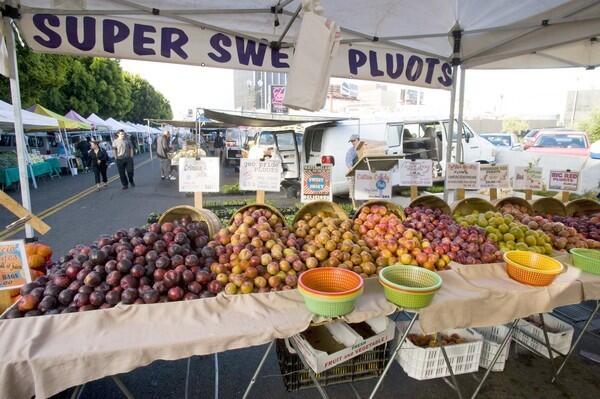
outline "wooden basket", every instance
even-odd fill
[[[286,220],[282,213],[274,207],[267,204],[259,204],[253,203],[255,204],[249,204],[242,207],[237,210],[231,217],[229,222],[230,226],[233,222],[234,216],[238,213],[242,213],[251,208],[262,209],[266,209],[270,211],[276,215],[281,219],[283,225],[286,226]]]
[[[374,205],[382,205],[386,207],[390,211],[397,215],[403,221],[406,217],[403,210],[401,206],[390,201],[380,200],[371,200],[362,204],[356,211],[353,218],[354,220],[359,215],[361,211],[364,207],[368,207]]]
[[[424,195],[417,198],[410,203],[408,207],[412,207],[421,206],[427,208],[436,209],[440,209],[443,213],[451,215],[451,209],[449,205],[442,199],[434,195]]]
[[[517,197],[511,196],[513,197],[508,197],[500,199],[494,202],[496,207],[499,211],[503,205],[510,204],[518,205],[527,209],[527,214],[534,215],[534,211],[533,207],[530,202],[523,198]]]
[[[486,200],[481,198],[473,197],[471,198],[467,198],[454,202],[451,208],[452,210],[452,214],[459,214],[463,216],[473,213],[474,211],[478,211],[480,213],[484,213],[488,211],[495,211],[496,209],[493,204]]]
[[[596,200],[585,198],[581,198],[569,202],[566,207],[567,216],[578,216],[589,215],[600,212],[600,203]]]
[[[308,213],[315,215],[319,212],[323,212],[326,217],[336,217],[342,220],[348,220],[349,218],[347,214],[341,206],[333,202],[329,201],[315,201],[307,204],[302,207],[296,214],[293,220],[293,224],[300,220]]]
[[[535,215],[549,215],[567,216],[566,206],[559,200],[555,198],[551,197],[544,197],[536,200],[532,202],[532,205]]]
[[[189,216],[194,221],[202,222],[206,224],[208,231],[209,237],[213,237],[220,230],[221,226],[219,218],[212,212],[206,209],[198,209],[188,205],[180,205],[168,209],[159,217],[158,223],[172,222],[185,216]]]

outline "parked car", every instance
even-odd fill
[[[561,155],[589,156],[590,150],[590,144],[588,136],[585,132],[562,129],[551,129],[549,130],[540,130],[535,137],[535,142],[531,146],[527,148],[527,151],[541,153]]]
[[[532,129],[527,132],[523,138],[523,145],[524,149],[526,149],[532,145],[535,141],[536,136],[540,130],[541,129]]]
[[[517,151],[523,150],[523,145],[519,141],[517,136],[513,133],[483,133],[479,135],[484,138],[497,147],[502,149],[519,150]]]

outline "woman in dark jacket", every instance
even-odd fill
[[[89,152],[90,161],[95,178],[96,185],[98,191],[102,188],[106,187],[107,183],[107,172],[108,154],[104,149],[100,148],[97,141],[92,141],[91,145],[91,149]]]

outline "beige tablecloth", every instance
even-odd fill
[[[30,398],[35,394],[37,398],[46,398],[70,387],[107,376],[127,372],[159,359],[172,360],[265,344],[276,338],[290,337],[305,330],[312,321],[322,321],[307,310],[297,290],[276,293],[227,296],[192,301],[142,305],[121,305],[111,309],[69,314],[6,320],[0,321],[0,398]],[[343,318],[349,322],[360,322],[379,315],[391,314],[397,308],[385,300],[376,279],[367,279],[363,296],[358,301],[354,312]]]
[[[299,293],[294,290],[283,292],[219,297],[194,301],[157,304],[120,306],[110,309],[79,313],[0,321],[0,398],[45,398],[72,386],[107,376],[126,372],[160,359],[172,360],[264,344],[276,338],[290,337],[306,329],[310,323],[326,320],[313,315],[307,310]],[[453,269],[440,273],[444,283],[430,306],[419,311],[420,325],[428,333],[454,328],[489,326],[510,322],[516,318],[591,299],[600,299],[600,276],[590,275],[572,267],[548,287],[531,287],[517,283],[508,277],[502,264],[466,266],[454,264]],[[386,301],[376,279],[366,279],[364,294],[358,301],[354,312],[344,317],[346,321],[357,322],[392,313],[397,308]]]

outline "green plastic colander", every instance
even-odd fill
[[[600,275],[600,250],[578,248],[574,248],[569,251],[571,252],[573,265],[577,267],[586,272],[594,274]]]
[[[300,292],[303,296],[305,305],[312,313],[323,316],[332,317],[345,315],[353,311],[357,298],[362,294],[362,290],[358,292],[356,296],[351,297],[344,301],[328,301],[305,294],[301,289]]]
[[[441,287],[442,281],[441,277],[436,273],[420,267],[400,265],[394,265],[383,268],[379,274],[380,283],[384,289],[384,294],[387,300],[402,308],[415,309],[419,309],[428,306],[431,302],[437,291]]]

